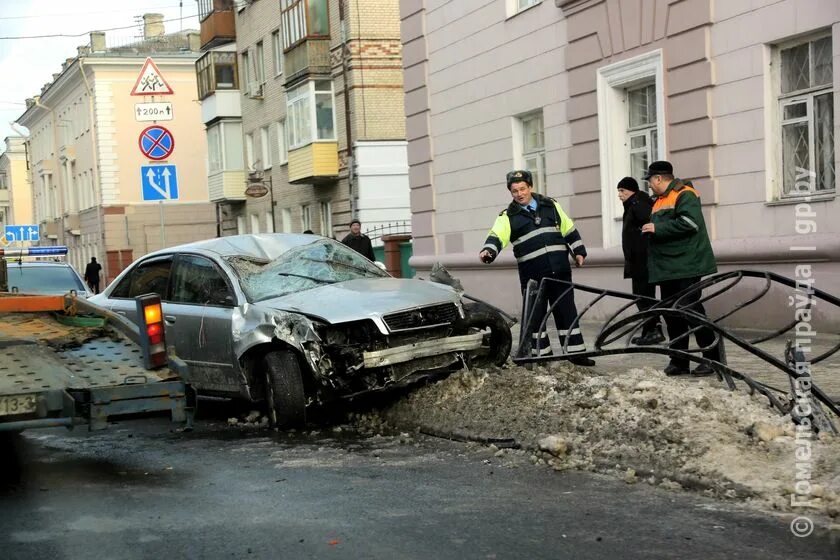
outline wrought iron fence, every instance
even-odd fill
[[[403,220],[379,224],[363,232],[371,239],[373,246],[379,246],[383,244],[382,237],[389,235],[396,235],[411,234],[411,220]]]

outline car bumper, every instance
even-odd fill
[[[454,352],[472,351],[481,347],[484,333],[480,333],[436,339],[416,343],[387,349],[363,353],[364,367],[371,368],[388,366],[408,362],[414,359],[433,356]]]

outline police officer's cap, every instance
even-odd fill
[[[510,190],[513,183],[520,182],[526,182],[529,186],[533,186],[532,176],[530,172],[526,170],[513,170],[508,173],[506,177],[507,184],[507,188]]]
[[[673,167],[671,163],[667,161],[655,161],[650,164],[646,173],[643,177],[644,180],[649,180],[652,176],[659,175],[664,175],[673,176]]]

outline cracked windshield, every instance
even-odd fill
[[[227,259],[239,275],[242,288],[251,303],[288,294],[308,290],[319,286],[363,278],[372,278],[387,277],[386,273],[353,250],[328,240],[322,240],[317,242],[292,249],[271,262],[265,262],[238,256]]]

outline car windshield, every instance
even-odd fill
[[[84,291],[85,288],[74,271],[66,266],[21,266],[10,262],[7,266],[8,287],[10,291],[16,289],[22,293],[47,294],[64,294],[71,290]]]
[[[312,289],[319,286],[363,278],[373,278],[388,277],[386,273],[355,251],[342,244],[326,239],[318,241],[291,249],[272,261],[267,261],[241,256],[226,257],[226,259],[236,271],[240,279],[240,283],[249,301],[254,302]]]

